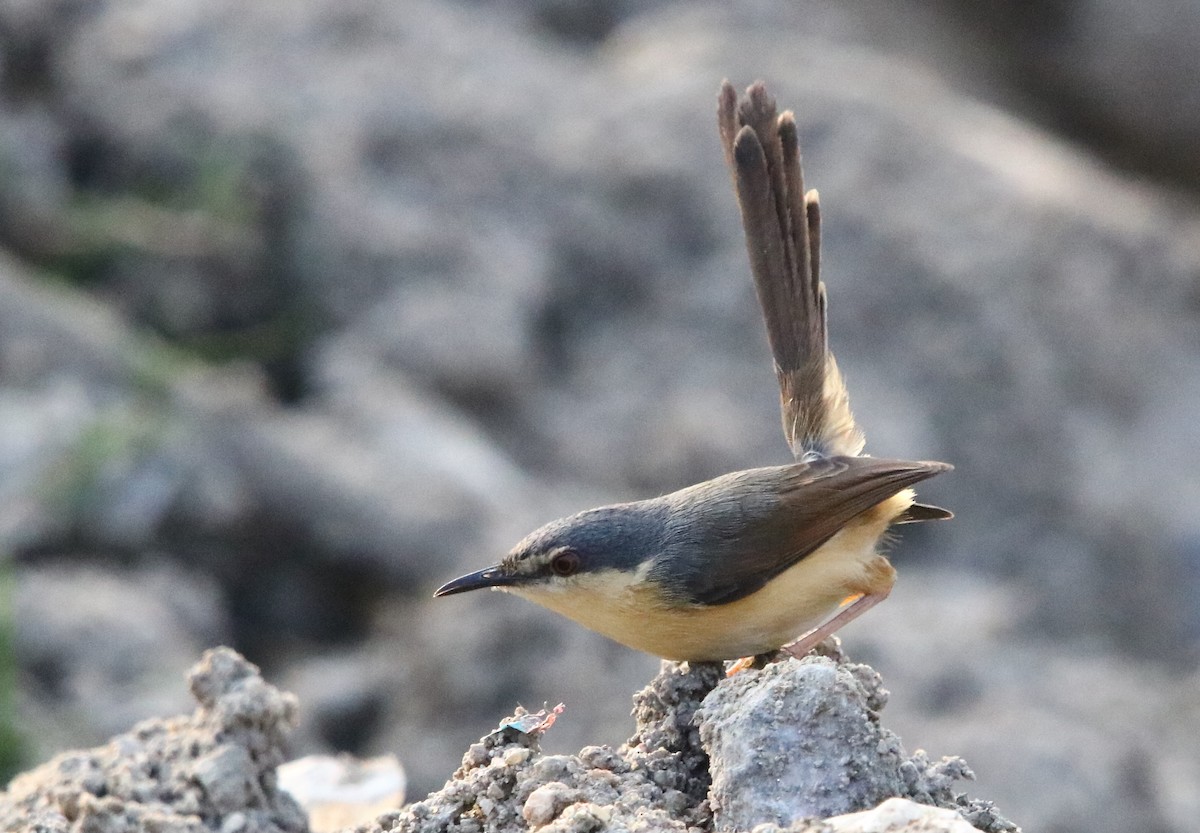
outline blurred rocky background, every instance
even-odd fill
[[[0,538],[10,627],[0,674],[3,752],[9,771],[124,730],[137,719],[187,710],[181,676],[207,645],[234,644],[303,703],[296,750],[399,754],[416,798],[443,782],[468,744],[519,703],[566,702],[547,749],[620,741],[632,730],[629,698],[658,665],[517,600],[490,594],[431,601],[437,583],[497,558],[531,527],[567,511],[664,492],[729,470],[786,461],[771,369],[713,119],[717,84],[762,79],[798,117],[810,184],[822,190],[832,338],[873,454],[951,460],[958,470],[923,487],[922,495],[959,513],[952,523],[905,530],[893,553],[902,578],[891,600],[843,632],[848,653],[879,668],[893,693],[887,720],[911,748],[967,757],[985,794],[1033,831],[1191,830],[1200,811],[1200,603],[1200,50],[1200,6],[1180,0],[1059,0],[1044,5],[901,0],[887,4],[383,0],[244,3],[239,0],[0,0]]]

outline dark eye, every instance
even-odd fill
[[[553,573],[560,577],[567,577],[572,575],[577,572],[580,566],[580,556],[575,552],[571,550],[563,550],[552,557],[550,564],[550,568]]]

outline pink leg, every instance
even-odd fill
[[[726,676],[731,677],[738,673],[749,669],[753,667],[757,657],[753,656],[749,656],[740,658],[733,662],[726,671]]]
[[[817,645],[840,628],[885,599],[890,594],[891,586],[881,591],[863,595],[826,622],[788,645],[784,646],[779,650],[797,658],[802,658]]]

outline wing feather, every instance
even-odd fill
[[[701,605],[725,604],[749,595],[824,544],[855,517],[910,486],[952,468],[946,463],[841,456],[733,473],[665,497],[673,504],[668,516],[679,520],[668,532],[665,546],[679,548],[680,557],[662,559],[663,571],[653,577],[672,594],[677,602]]]

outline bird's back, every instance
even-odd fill
[[[753,593],[817,549],[864,513],[900,494],[902,499],[890,502],[883,516],[883,528],[913,502],[909,487],[950,467],[940,463],[839,456],[782,466],[759,468],[728,474],[661,498],[670,505],[663,552],[650,576],[661,583],[668,596],[686,605],[716,605],[730,603]]]

